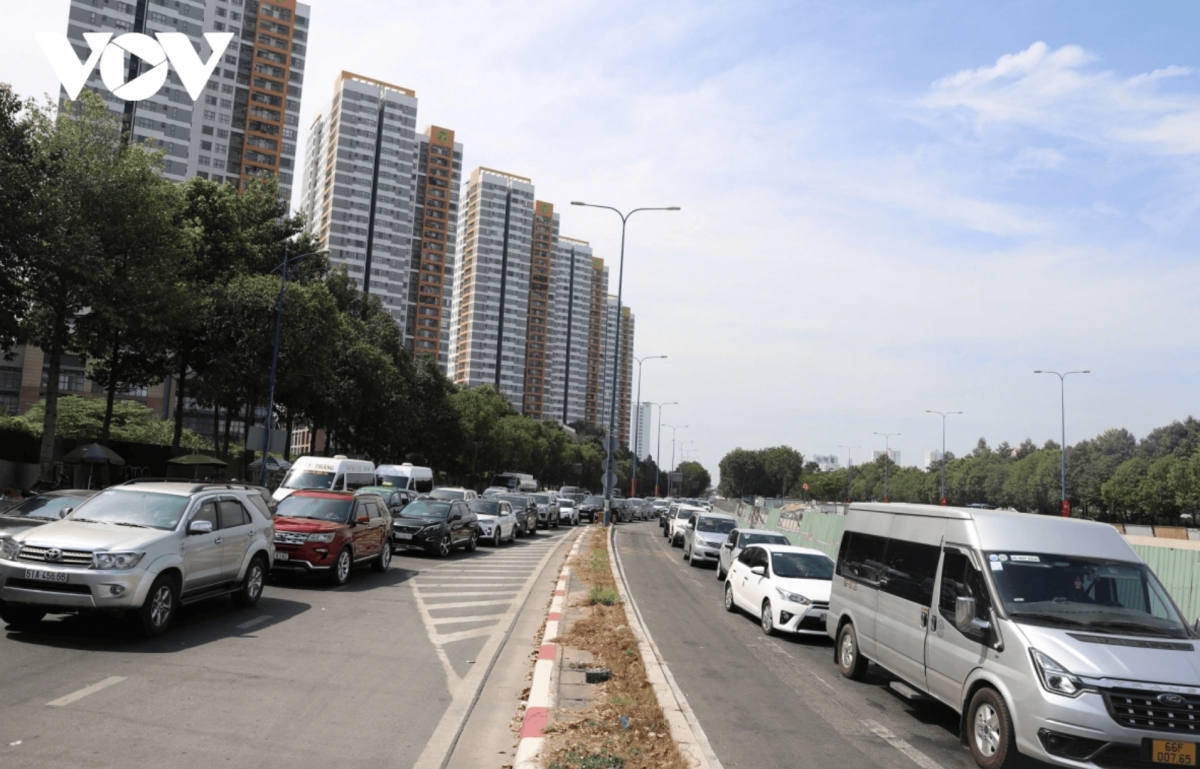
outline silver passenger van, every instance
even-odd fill
[[[837,664],[845,677],[860,679],[871,660],[900,678],[891,687],[909,699],[932,697],[960,712],[963,741],[983,769],[1014,767],[1023,755],[1062,766],[1109,767],[1197,766],[1200,737],[1200,635],[1190,626],[1156,577],[1114,527],[1089,521],[985,510],[901,504],[856,504],[849,510],[839,551],[827,622]]]

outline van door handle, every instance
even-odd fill
[[[930,620],[931,624],[931,629],[936,632],[937,628],[937,616],[933,615]]]
[[[921,618],[920,623],[922,628],[924,628],[928,625],[929,619],[929,614],[928,610],[923,610],[921,613]]]
[[[223,543],[223,539],[222,537],[218,537],[214,540],[215,544],[219,545]]]

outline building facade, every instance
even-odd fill
[[[95,32],[126,34],[185,33],[203,62],[213,54],[203,35],[215,32],[233,35],[199,99],[193,101],[176,72],[168,68],[166,84],[158,92],[139,102],[126,102],[105,88],[99,66],[90,74],[85,87],[101,95],[110,110],[123,115],[134,141],[165,150],[163,176],[178,182],[196,176],[245,186],[254,176],[273,176],[279,179],[281,200],[290,201],[294,178],[298,121],[307,51],[310,7],[292,0],[178,0],[171,3],[147,0],[114,1],[70,0],[68,38],[82,62],[92,53],[83,35]],[[126,84],[152,69],[148,63],[125,53]]]
[[[633,436],[633,445],[632,450],[639,461],[644,461],[649,454],[648,447],[650,445],[652,425],[652,413],[653,405],[647,403],[635,404],[633,422],[630,428]],[[656,457],[656,462],[660,459]]]
[[[558,239],[558,217],[554,212],[553,203],[535,200],[530,264],[528,280],[529,290],[526,329],[526,345],[523,414],[538,419],[555,419],[555,415],[546,409],[551,387],[549,352],[551,319],[555,312],[551,287],[551,262],[554,245]]]
[[[459,385],[470,387],[486,384],[494,386],[518,411],[524,407],[527,334],[534,219],[534,187],[530,179],[482,167],[473,172],[461,198],[458,241],[461,257],[455,274],[451,316],[450,350],[451,378]]]
[[[944,454],[939,450],[932,450],[924,453],[923,469],[927,471],[932,467],[941,463]]]
[[[558,420],[565,424],[587,423],[588,363],[590,328],[592,249],[586,241],[560,236],[553,246],[551,272],[552,310],[548,327],[547,353],[549,357],[549,371],[544,418]]]
[[[840,469],[840,458],[836,455],[814,455],[810,461],[817,462],[820,472],[832,472]]]
[[[887,452],[880,450],[874,450],[872,455],[873,460],[877,460],[887,454],[892,462],[897,466],[901,465],[901,454],[899,450],[888,450]]]

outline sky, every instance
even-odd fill
[[[616,274],[621,221],[610,212],[570,207],[575,199],[619,208],[680,205],[680,213],[640,212],[629,223],[622,297],[636,315],[636,356],[669,356],[644,363],[641,398],[678,404],[662,411],[687,453],[714,474],[726,451],[788,444],[806,455],[851,453],[857,464],[889,442],[910,466],[941,444],[941,420],[925,410],[964,411],[948,420],[947,449],[962,455],[983,436],[989,443],[1060,440],[1060,382],[1034,369],[1092,371],[1066,380],[1066,430],[1069,444],[1117,426],[1138,434],[1197,412],[1200,265],[1193,255],[1200,231],[1200,4],[1189,2],[815,2],[555,1],[422,3],[392,0],[314,0],[301,123],[305,127],[326,104],[342,69],[416,90],[419,130],[431,123],[455,129],[467,171],[481,165],[533,178],[538,198],[556,203],[563,235],[590,241]],[[66,31],[66,0],[0,0],[0,78],[28,97],[58,90],[34,34]],[[670,463],[671,429],[664,429],[663,462]]]

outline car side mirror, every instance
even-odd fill
[[[189,535],[211,534],[214,529],[212,522],[207,520],[194,520],[189,523],[188,530]]]
[[[759,576],[765,576],[765,566],[755,566],[751,568],[751,574]]]
[[[459,513],[454,513],[453,515],[452,513],[450,520],[453,521],[457,521],[462,520],[463,516]]]
[[[732,548],[732,544],[728,542],[726,542],[721,545],[722,549],[730,549]]]
[[[355,519],[355,523],[360,524],[368,524],[370,520],[368,514],[362,514]]]
[[[955,626],[957,630],[965,635],[979,635],[987,632],[991,626],[989,622],[976,619],[976,600],[971,597],[961,597],[956,597],[955,608]]]
[[[67,507],[59,510],[59,519],[64,519],[75,510],[71,507]]]

